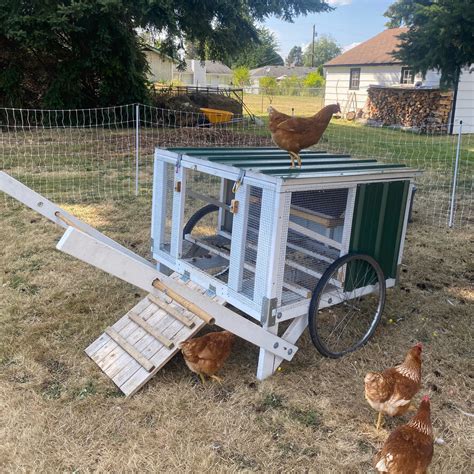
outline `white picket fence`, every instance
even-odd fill
[[[203,114],[163,109],[137,104],[123,106],[96,109],[58,110],[0,109],[0,169],[9,173],[30,187],[57,202],[89,202],[151,194],[153,151],[155,147],[180,147],[221,146],[244,147],[273,146],[268,128],[259,118],[256,123],[245,116],[234,116],[231,123],[209,124]],[[462,124],[467,134],[447,135],[445,128],[420,135],[406,131],[383,128],[372,128],[342,121],[333,121],[316,148],[333,152],[347,153],[357,158],[374,157],[382,161],[403,163],[423,171],[417,182],[414,215],[416,220],[442,227],[464,228],[473,225],[474,124]]]

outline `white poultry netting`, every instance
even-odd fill
[[[163,109],[144,105],[132,104],[123,106],[94,109],[68,110],[0,109],[0,168],[47,197],[60,203],[84,203],[151,193],[153,150],[157,147],[262,147],[274,146],[264,118],[253,120],[247,116],[234,116],[230,122],[212,124],[204,114]],[[474,124],[463,124],[463,134],[448,135],[445,127],[421,134],[395,129],[369,127],[341,120],[333,120],[315,149],[331,152],[345,153],[357,158],[373,157],[385,162],[403,163],[424,171],[417,181],[414,214],[416,219],[439,226],[446,226],[451,222],[455,228],[470,226],[473,220]],[[459,163],[455,191],[453,196],[454,174],[458,146]],[[3,197],[0,202],[11,202]]]

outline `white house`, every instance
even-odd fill
[[[173,75],[173,79],[178,81],[186,85],[190,85],[206,87],[208,86],[229,87],[232,83],[233,71],[227,66],[221,62],[206,60],[202,64],[200,60],[188,60],[186,62],[186,69],[183,71],[178,70],[176,66],[174,68]]]
[[[398,37],[407,28],[392,28],[384,31],[333,59],[324,65],[326,78],[325,93],[325,105],[339,102],[344,110],[354,110],[365,106],[369,86],[374,85],[408,87],[439,87],[440,74],[436,71],[428,71],[425,78],[416,74],[409,68],[404,65],[390,54],[397,48],[399,42]],[[474,73],[467,69],[462,72],[458,87],[458,92],[455,110],[454,122],[458,124],[463,119],[465,133],[474,133]]]
[[[170,83],[173,81],[178,81],[185,85],[203,86],[201,87],[214,86],[229,87],[232,82],[233,71],[225,64],[215,61],[209,61],[207,60],[202,63],[198,60],[186,60],[186,68],[182,71],[177,68],[177,62],[165,55],[158,49],[152,46],[148,45],[143,49],[149,66],[148,80],[151,82]]]
[[[173,81],[173,73],[175,66],[175,61],[162,53],[155,47],[148,45],[144,47],[144,51],[149,67],[148,80],[153,83],[158,82],[167,83]]]

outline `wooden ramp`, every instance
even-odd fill
[[[113,325],[105,330],[103,334],[86,349],[86,353],[118,387],[127,396],[132,395],[146,383],[179,351],[179,343],[189,338],[200,330],[206,323],[194,314],[186,310],[162,293],[157,291],[156,295],[149,295],[137,304]],[[205,289],[190,281],[182,284],[202,294],[206,293]],[[214,301],[224,304],[224,299],[214,296]],[[179,276],[175,274],[173,278],[180,282]]]

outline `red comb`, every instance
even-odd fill
[[[420,342],[419,342],[414,346],[417,347],[420,349],[424,348],[423,347],[423,344]]]
[[[428,401],[429,403],[430,399],[429,395],[425,395],[422,397],[422,401]]]

